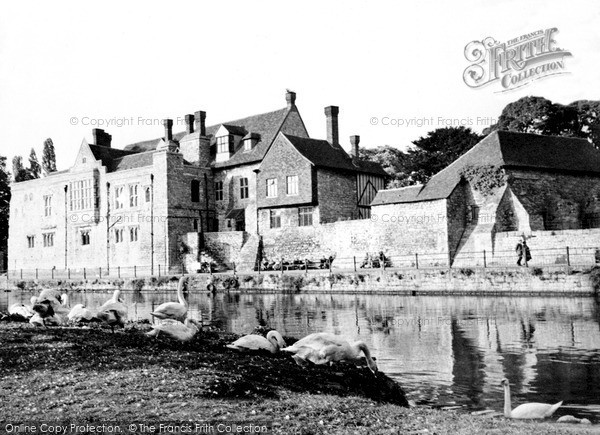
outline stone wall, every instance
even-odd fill
[[[269,259],[283,258],[287,260],[302,259],[316,260],[331,256],[337,257],[333,264],[335,268],[351,267],[355,256],[361,263],[367,254],[377,255],[382,250],[387,257],[403,256],[401,261],[409,264],[395,264],[395,266],[411,266],[414,253],[430,254],[428,258],[423,257],[423,261],[438,265],[447,263],[447,252],[446,200],[439,200],[416,204],[416,209],[405,204],[398,204],[375,207],[371,219],[343,221],[306,227],[289,227],[264,231],[262,235],[265,255]]]
[[[600,179],[596,177],[556,173],[508,169],[510,188],[530,216],[531,231],[541,230],[574,229],[582,228],[582,223],[586,215],[600,213]]]

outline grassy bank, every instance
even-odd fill
[[[217,332],[203,332],[188,344],[150,339],[141,332],[145,325],[135,325],[113,334],[106,330],[72,328],[35,329],[26,324],[2,323],[0,327],[0,399],[2,409],[0,420],[3,424],[37,419],[70,420],[79,424],[113,420],[131,422],[233,420],[249,423],[272,422],[274,433],[339,433],[378,434],[407,433],[470,434],[487,433],[510,434],[570,434],[593,433],[594,428],[582,426],[565,426],[554,423],[531,423],[511,421],[501,418],[422,408],[409,408],[398,405],[405,403],[401,388],[383,374],[375,376],[366,368],[343,364],[300,369],[289,357],[260,354],[238,354],[223,347],[236,336]]]

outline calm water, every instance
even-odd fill
[[[448,297],[361,295],[235,293],[212,296],[192,291],[189,295],[191,317],[202,319],[226,330],[238,333],[249,333],[259,324],[277,329],[284,335],[300,337],[313,332],[324,331],[342,334],[351,339],[363,339],[372,350],[380,369],[403,384],[411,399],[419,403],[464,405],[476,409],[485,407],[502,410],[503,392],[499,381],[506,376],[511,382],[514,406],[525,401],[553,403],[564,399],[564,405],[556,415],[570,414],[589,418],[594,422],[600,422],[600,311],[598,303],[592,298],[492,297]],[[130,309],[130,319],[147,319],[154,306],[166,301],[176,300],[175,292],[124,292],[123,296]],[[112,292],[71,292],[70,304],[84,303],[89,307],[98,307],[111,296]],[[31,293],[5,292],[0,294],[0,310],[17,301],[28,303]]]

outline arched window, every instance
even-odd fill
[[[192,180],[191,183],[191,201],[194,202],[199,202],[200,200],[200,182],[197,180]]]

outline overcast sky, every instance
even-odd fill
[[[91,129],[100,126],[113,135],[113,147],[120,148],[131,142],[162,136],[163,128],[152,121],[168,117],[176,119],[198,110],[206,110],[208,125],[285,107],[285,88],[297,91],[297,103],[312,138],[325,138],[324,106],[340,105],[340,138],[346,147],[349,135],[359,134],[365,147],[387,144],[405,148],[415,139],[457,118],[480,132],[510,102],[527,95],[539,95],[564,104],[580,99],[600,99],[600,2],[594,1],[389,1],[320,1],[288,2],[277,1],[153,2],[66,2],[6,2],[0,16],[0,155],[22,154],[25,160],[34,146],[40,158],[44,139],[51,136],[56,148],[59,169],[69,167],[84,136],[91,143]],[[462,74],[469,63],[464,56],[465,44],[491,36],[501,43],[537,30],[557,27],[556,45],[574,54],[565,60],[567,74],[547,78],[504,94],[498,83],[477,90],[467,87]],[[382,126],[384,116],[393,119],[433,120],[433,126]],[[102,120],[123,121],[133,125],[91,125]]]

